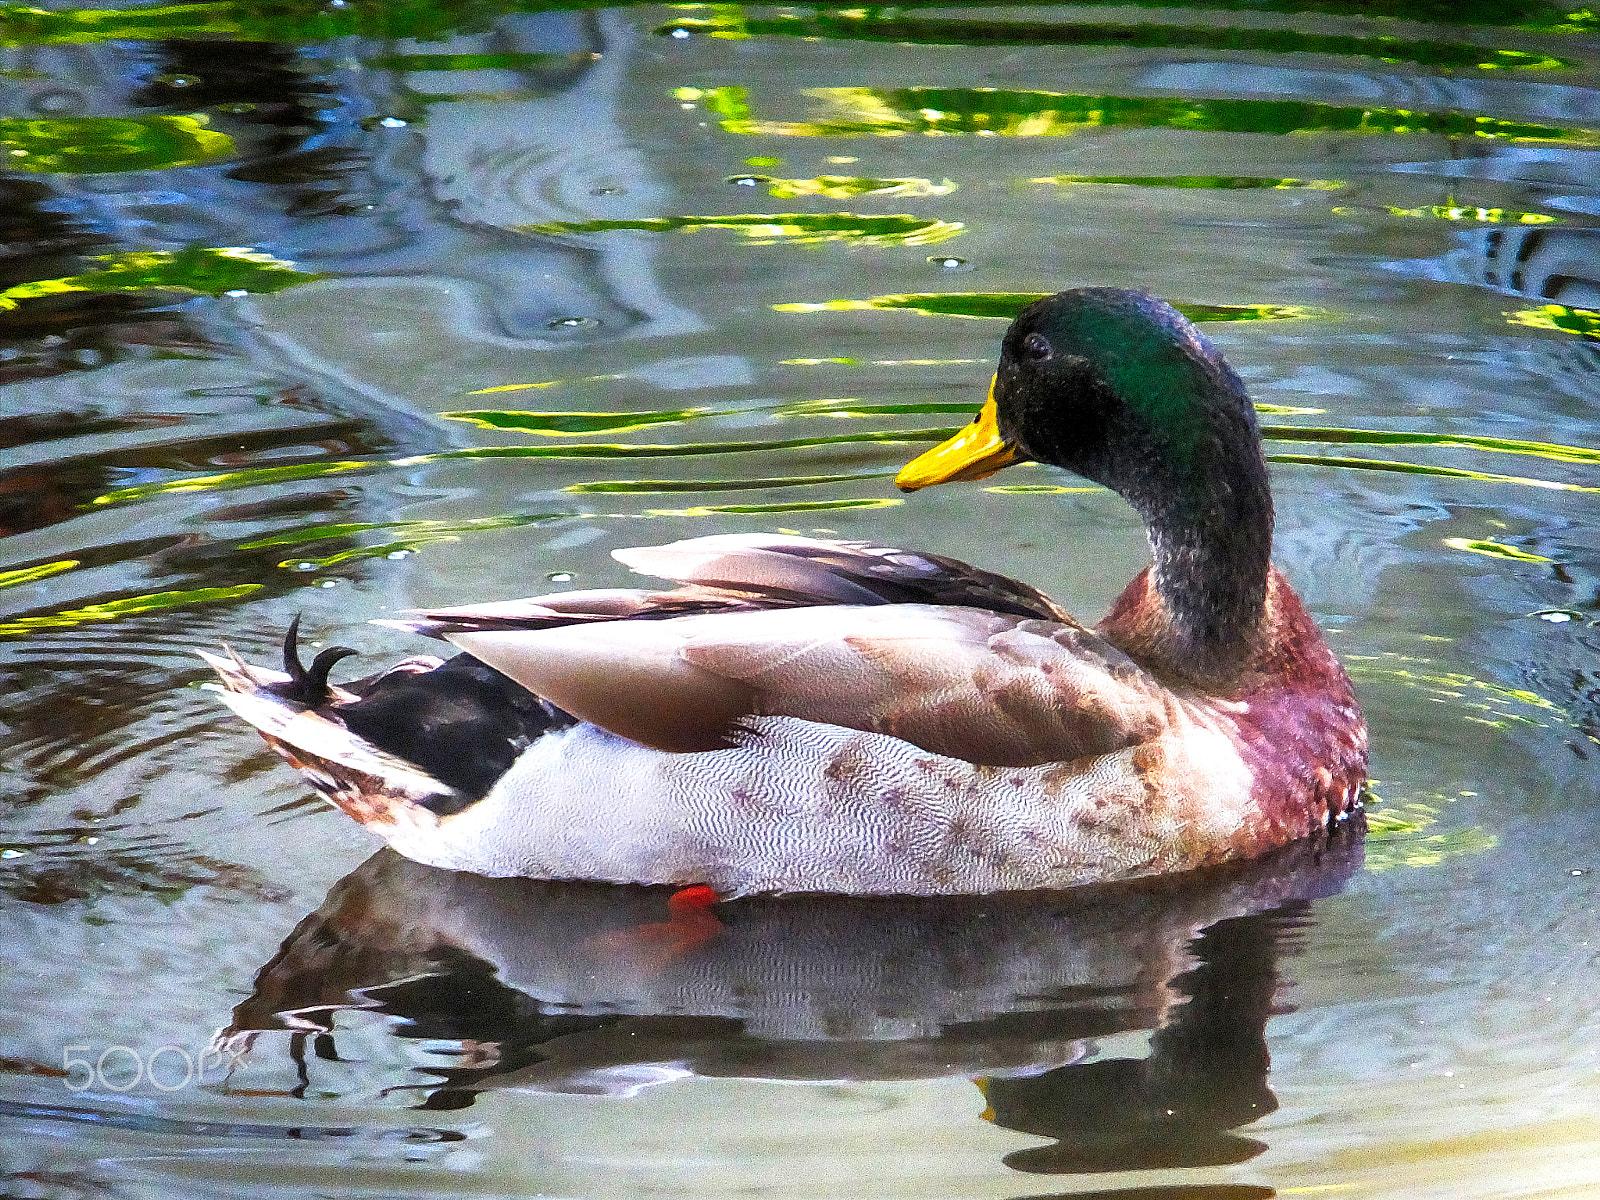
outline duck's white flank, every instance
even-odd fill
[[[1211,860],[1247,820],[1252,778],[1227,737],[1199,722],[1181,718],[1166,735],[1136,748],[1074,761],[1029,767],[985,767],[930,753],[897,738],[784,717],[752,718],[734,748],[665,755],[586,724],[541,737],[483,799],[452,817],[371,826],[404,855],[424,863],[488,875],[707,885],[727,894],[794,890],[926,895],[1053,887],[1188,869]]]

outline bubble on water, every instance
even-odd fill
[[[388,552],[385,556],[386,560],[395,561],[403,560],[416,552],[407,548],[400,548]]]
[[[86,107],[86,102],[82,93],[65,89],[53,89],[35,95],[29,102],[29,107],[36,112],[49,115],[58,115],[73,112]]]
[[[757,187],[764,183],[771,182],[770,177],[758,175],[739,175],[729,177],[727,182],[736,186],[749,187]]]
[[[1563,624],[1581,618],[1583,614],[1571,610],[1557,609],[1550,609],[1536,611],[1530,615],[1553,624]]]
[[[364,118],[359,124],[362,129],[368,131],[373,131],[381,129],[396,129],[405,127],[410,123],[403,118],[387,115]]]
[[[180,89],[192,88],[198,86],[202,81],[199,76],[179,73],[168,73],[155,76],[153,82],[169,88]]]
[[[670,36],[676,39],[687,39],[690,35],[689,30],[679,27],[672,30]]]
[[[309,572],[317,570],[319,564],[308,561],[302,561],[294,564],[293,569],[300,572]]]
[[[947,256],[930,256],[927,261],[945,270],[957,270],[966,265],[966,260],[957,257]]]
[[[564,571],[558,571],[547,574],[547,580],[551,582],[563,583],[572,581],[575,577],[573,573]]]
[[[318,581],[315,586],[322,589],[330,589],[338,586],[339,581],[335,579],[323,579]]]
[[[602,323],[595,318],[579,316],[569,316],[552,319],[546,327],[553,329],[566,328],[590,328],[597,327]]]

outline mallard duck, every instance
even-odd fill
[[[291,628],[281,672],[210,654],[228,702],[329,800],[420,863],[490,875],[711,887],[720,895],[794,891],[929,895],[1054,888],[1191,869],[1313,836],[1360,809],[1367,731],[1347,676],[1270,555],[1273,509],[1255,412],[1240,378],[1184,316],[1152,295],[1084,287],[1029,304],[1006,331],[988,399],[971,424],[900,471],[901,490],[983,477],[1029,459],[1065,468],[1120,493],[1145,519],[1155,562],[1132,581],[1097,627],[1085,627],[1034,587],[940,556],[866,544],[769,535],[719,535],[614,552],[626,566],[680,585],[669,589],[590,590],[425,611],[395,625],[452,643],[454,658],[414,657],[358,682],[330,685],[329,669],[350,650],[333,647],[302,667]]]

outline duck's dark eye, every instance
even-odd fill
[[[1041,361],[1050,357],[1053,352],[1053,348],[1047,338],[1036,331],[1027,335],[1020,347],[1022,357],[1031,361]]]

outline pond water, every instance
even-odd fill
[[[1600,16],[1575,2],[1362,3],[1352,0],[874,7],[210,0],[170,7],[0,7],[0,604],[6,672],[0,806],[0,1160],[7,1197],[421,1195],[1184,1198],[1590,1196],[1600,1184],[1600,913],[1600,534],[1593,516],[1600,475]],[[1042,466],[902,499],[891,473],[981,401],[1006,317],[1030,296],[1080,284],[1145,287],[1181,305],[1225,351],[1262,409],[1279,511],[1276,556],[1349,666],[1373,730],[1370,833],[1241,868],[1134,889],[937,902],[754,899],[723,906],[710,937],[665,938],[663,892],[477,880],[410,865],[318,801],[209,692],[197,646],[267,661],[297,612],[310,639],[392,658],[420,647],[367,621],[409,607],[626,583],[611,549],[715,532],[793,531],[929,549],[1027,579],[1094,620],[1147,556],[1138,518],[1115,496]]]

